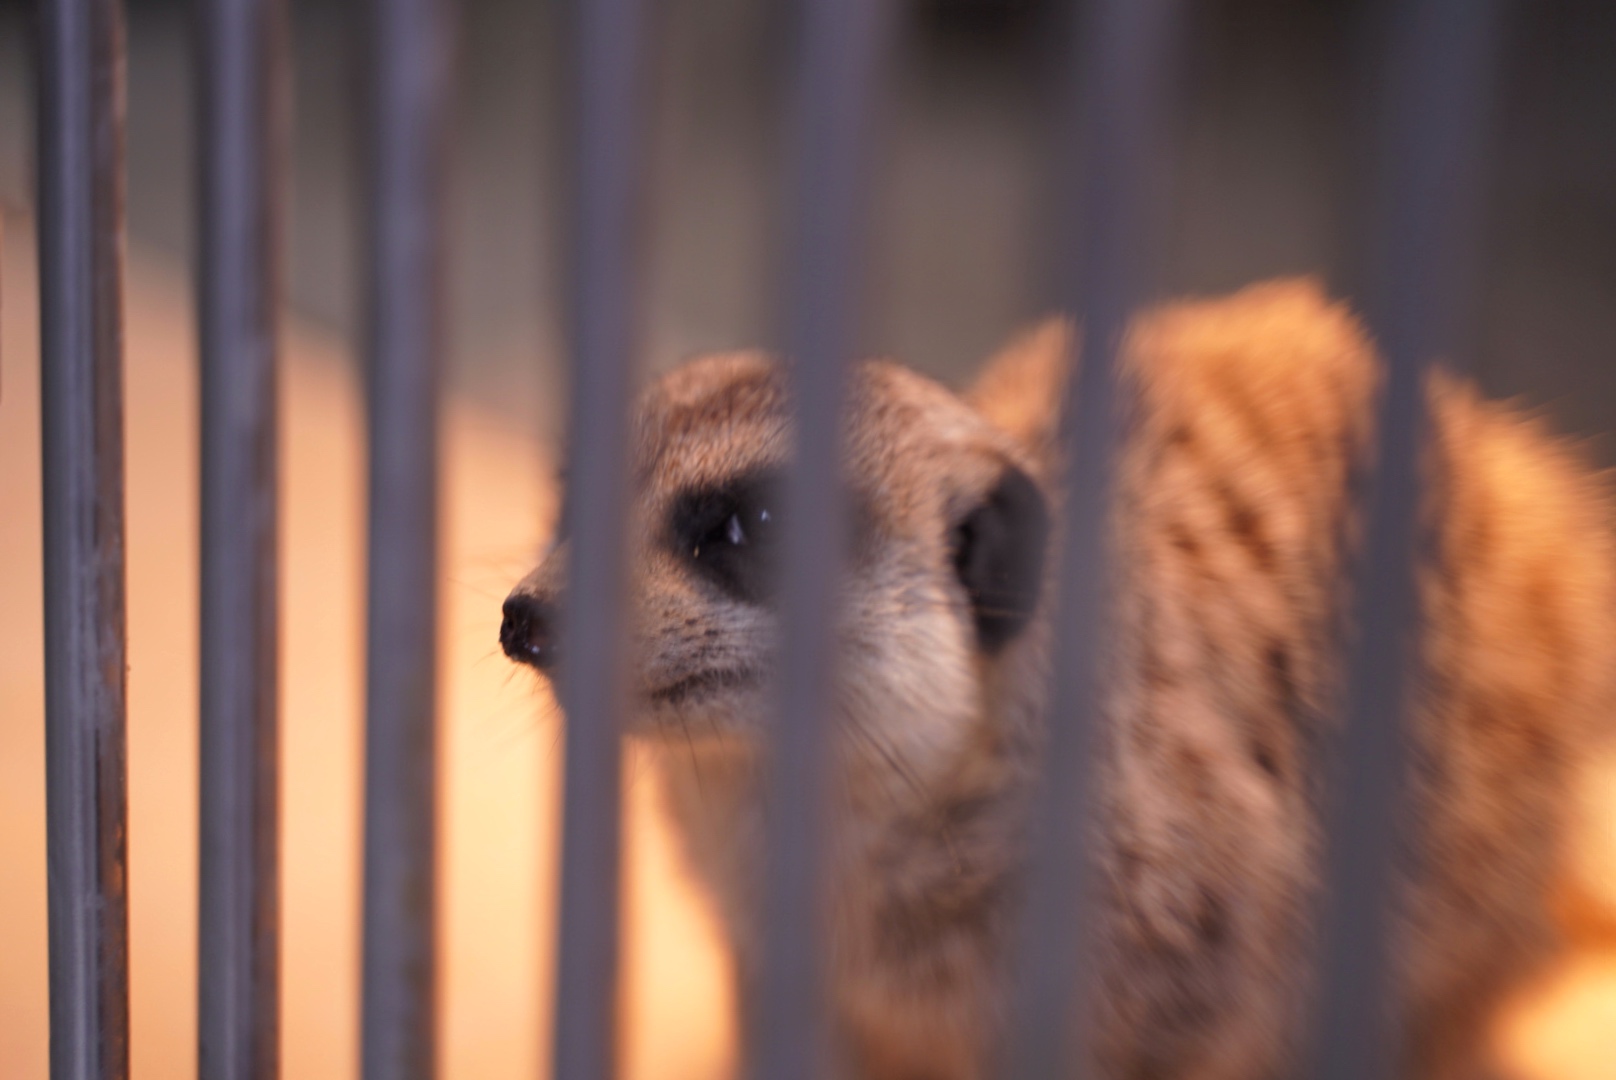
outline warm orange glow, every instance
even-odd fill
[[[535,441],[488,414],[455,402],[447,420],[443,657],[443,1076],[492,1080],[541,1077],[547,1036],[560,726],[536,679],[509,666],[495,647],[499,605],[507,588],[532,562],[554,498]],[[357,1077],[360,727],[361,449],[357,392],[338,343],[295,323],[289,327],[284,395],[284,1076],[298,1080]],[[137,1077],[165,1080],[194,1076],[196,832],[196,398],[190,306],[182,268],[132,252],[128,276],[128,505],[134,1070]],[[8,229],[0,310],[0,818],[0,1080],[42,1080],[47,1070],[36,302],[31,248],[24,228]],[[652,809],[654,776],[632,756],[625,767],[630,822],[625,1075],[660,1080],[723,1076],[730,1056],[729,989],[713,928]],[[1499,1029],[1502,1052],[1523,1078],[1587,1080],[1616,1074],[1616,764],[1591,776],[1589,824],[1573,873],[1567,924],[1582,949],[1520,998]]]
[[[447,415],[443,587],[442,1076],[532,1080],[546,1058],[560,726],[538,679],[513,669],[497,650],[498,611],[506,589],[532,564],[554,495],[535,440],[457,402]],[[295,322],[288,327],[283,402],[284,1009],[282,1074],[300,1080],[344,1080],[357,1075],[361,711],[362,451],[358,391],[337,342]],[[130,783],[133,1067],[136,1077],[175,1080],[194,1075],[197,776],[196,396],[194,335],[183,268],[132,252],[127,279],[127,450],[130,665]],[[37,346],[33,253],[25,229],[13,227],[4,253],[0,395],[0,834],[0,1080],[43,1080],[47,1066]],[[653,811],[652,779],[641,761],[626,765],[630,826],[626,1076],[660,1079],[722,1075],[729,1041],[724,970],[711,924],[685,883]]]

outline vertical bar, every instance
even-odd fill
[[[117,0],[48,0],[39,6],[39,245],[42,352],[41,377],[51,1073],[53,1080],[120,1080],[129,1074],[125,694],[126,688],[122,401],[123,31]]]
[[[283,143],[284,11],[279,0],[204,0],[198,12],[200,139],[199,297],[201,376],[200,858],[198,1008],[198,1069],[200,1080],[271,1080],[278,1075],[279,912],[276,408],[279,281],[279,182]]]
[[[640,160],[638,80],[644,18],[640,0],[579,0],[573,5],[576,174],[572,177],[576,214],[570,239],[575,276],[567,308],[573,357],[571,418],[573,478],[567,494],[573,527],[565,647],[561,656],[560,687],[567,723],[553,1076],[558,1080],[607,1080],[614,1075],[619,895],[620,740],[624,685],[624,585],[628,429],[626,411],[636,324],[634,207]]]
[[[811,0],[799,6],[799,51],[794,92],[794,233],[788,263],[785,342],[791,367],[796,457],[784,497],[788,521],[782,565],[789,568],[781,587],[780,706],[770,750],[768,861],[764,883],[764,957],[750,1050],[750,1075],[759,1080],[809,1080],[824,1074],[828,1065],[823,1000],[826,899],[827,784],[833,703],[835,632],[845,536],[840,467],[847,357],[854,347],[863,258],[861,224],[868,152],[871,89],[887,4],[865,0]]]
[[[1479,204],[1479,159],[1500,15],[1497,0],[1418,0],[1399,9],[1390,56],[1378,196],[1381,219],[1371,265],[1369,315],[1387,359],[1387,380],[1378,409],[1378,443],[1365,512],[1366,542],[1356,579],[1357,615],[1347,671],[1346,723],[1328,805],[1329,845],[1324,881],[1319,1021],[1306,1076],[1332,1080],[1390,1077],[1399,1073],[1401,1039],[1387,1001],[1397,1000],[1389,944],[1392,882],[1397,861],[1407,759],[1405,719],[1419,617],[1415,570],[1419,542],[1420,454],[1426,428],[1425,377],[1431,359],[1452,347],[1466,265],[1464,237]]]
[[[369,485],[362,1055],[365,1080],[428,1078],[435,1074],[436,768],[436,661],[439,387],[444,335],[441,279],[444,241],[442,213],[451,53],[449,0],[369,0],[368,271]]]
[[[1079,376],[1071,382],[1063,415],[1067,495],[1058,591],[1045,775],[1035,818],[1027,899],[1018,946],[1013,1021],[1007,1057],[1010,1075],[1026,1079],[1092,1074],[1080,1027],[1074,1039],[1074,1017],[1087,1017],[1092,980],[1088,930],[1092,922],[1091,869],[1084,842],[1086,818],[1092,811],[1094,735],[1103,720],[1101,667],[1108,600],[1111,483],[1117,431],[1116,364],[1129,319],[1145,295],[1152,190],[1163,168],[1160,153],[1169,69],[1180,5],[1174,0],[1093,0],[1078,21],[1077,67],[1068,107],[1074,120],[1086,116],[1085,128],[1068,130],[1062,173],[1074,180],[1079,148],[1084,178],[1076,218],[1067,225],[1075,307],[1082,315]]]

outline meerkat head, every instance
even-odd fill
[[[983,710],[983,672],[1023,635],[1041,607],[1050,516],[1028,444],[940,385],[894,364],[871,361],[852,372],[845,456],[849,530],[839,641],[838,709],[853,743],[921,770],[965,739]],[[633,686],[629,730],[653,738],[747,740],[762,731],[770,714],[779,636],[775,600],[783,538],[792,527],[780,498],[793,443],[784,369],[757,354],[734,354],[694,360],[657,381],[640,399],[634,420],[631,609]],[[509,657],[551,675],[556,662],[557,623],[567,609],[590,598],[563,595],[568,546],[565,537],[507,599],[500,641]]]

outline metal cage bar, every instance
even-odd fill
[[[560,687],[566,718],[558,964],[553,1059],[555,1080],[606,1080],[614,1074],[619,894],[621,725],[626,681],[624,572],[629,429],[627,409],[637,322],[635,212],[640,125],[639,74],[644,15],[640,0],[581,0],[573,6],[576,169],[572,194],[576,210],[571,253],[576,275],[567,308],[572,354],[572,481],[567,494],[572,531]]]
[[[1080,163],[1082,196],[1062,254],[1074,272],[1073,309],[1082,313],[1077,377],[1070,380],[1061,433],[1066,459],[1065,538],[1060,557],[1046,758],[1019,948],[1011,1039],[1004,1052],[1009,1075],[1026,1079],[1089,1074],[1085,1054],[1073,1019],[1087,1015],[1092,886],[1085,832],[1093,801],[1095,734],[1102,723],[1102,671],[1108,602],[1110,510],[1118,411],[1117,361],[1130,318],[1144,297],[1150,216],[1175,28],[1180,14],[1178,0],[1096,0],[1080,21],[1069,110],[1084,127],[1066,132],[1064,178],[1075,178]]]
[[[373,0],[369,3],[368,256],[369,502],[363,967],[363,1074],[367,1080],[426,1078],[435,1073],[437,715],[436,645],[438,549],[439,389],[443,345],[443,191],[450,82],[450,5],[448,0]]]
[[[271,1080],[278,1075],[279,957],[279,789],[276,401],[278,346],[280,184],[286,81],[281,0],[210,0],[199,7],[200,205],[199,299],[201,378],[200,842],[198,1012],[198,1071],[202,1080]]]
[[[1408,693],[1418,677],[1416,564],[1420,546],[1421,457],[1427,424],[1426,375],[1432,360],[1453,347],[1467,251],[1464,239],[1479,202],[1479,159],[1501,7],[1495,0],[1421,0],[1400,9],[1387,61],[1375,246],[1370,258],[1369,319],[1387,361],[1387,378],[1378,407],[1377,442],[1365,510],[1365,545],[1355,580],[1356,616],[1347,670],[1344,732],[1332,773],[1321,931],[1324,953],[1318,1026],[1306,1076],[1334,1080],[1396,1076],[1401,1035],[1390,1027],[1399,988],[1390,950],[1393,879],[1398,860],[1411,853],[1405,843]]]
[[[38,167],[46,736],[51,1075],[54,1080],[119,1080],[129,1073],[126,768],[126,688],[122,378],[123,108],[123,33],[120,4],[113,0],[51,0],[40,5]]]
[[[122,1080],[129,1069],[122,400],[123,17],[117,0],[41,0],[38,103],[51,1072],[54,1080]],[[202,0],[200,338],[203,353],[199,1067],[204,1080],[277,1075],[278,1014],[276,308],[279,300],[279,160],[284,142],[284,0]],[[1418,677],[1419,464],[1427,422],[1423,378],[1433,357],[1451,348],[1463,287],[1466,230],[1480,200],[1476,165],[1501,21],[1499,0],[1419,0],[1400,9],[1389,64],[1369,317],[1389,361],[1357,570],[1344,731],[1326,792],[1327,858],[1320,923],[1324,951],[1308,1075],[1329,1080],[1394,1075],[1401,1036],[1386,1005],[1395,995],[1391,900],[1404,799],[1409,688]],[[371,0],[368,203],[369,578],[367,584],[363,1071],[367,1080],[429,1078],[436,1071],[436,639],[443,202],[453,41],[451,0]],[[874,80],[889,6],[867,0],[802,3],[794,119],[794,213],[784,333],[793,393],[797,455],[787,489],[779,706],[770,762],[769,851],[763,893],[765,956],[747,1033],[749,1074],[759,1080],[808,1080],[832,1066],[824,1034],[825,899],[835,642],[846,513],[839,485],[847,365],[855,341],[862,256],[860,225]],[[1117,367],[1130,319],[1147,287],[1143,253],[1180,0],[1092,0],[1071,87],[1086,184],[1069,237],[1083,360],[1065,403],[1066,523],[1061,562],[1045,779],[1018,943],[1013,1021],[1002,1050],[1009,1076],[1091,1075],[1079,1021],[1089,1014],[1093,878],[1082,841],[1092,803],[1095,734],[1101,721]],[[626,681],[627,406],[638,321],[636,229],[645,13],[639,0],[579,0],[576,21],[575,289],[569,298],[573,383],[573,528],[561,697],[568,717],[553,1074],[558,1080],[605,1080],[615,1071],[621,732]]]
[[[814,0],[798,5],[799,32],[793,106],[793,232],[788,253],[784,336],[794,405],[795,460],[784,495],[785,535],[781,564],[790,569],[781,583],[781,657],[779,711],[770,742],[768,843],[763,898],[765,953],[751,1036],[749,1074],[758,1080],[811,1080],[827,1068],[823,1001],[824,915],[829,751],[836,719],[832,680],[845,532],[840,472],[847,357],[855,346],[863,257],[861,228],[871,93],[887,5],[859,0]]]

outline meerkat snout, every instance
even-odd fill
[[[553,672],[559,656],[557,646],[559,639],[555,606],[544,598],[518,589],[507,598],[503,605],[499,640],[505,654],[514,661],[531,666],[547,674]]]

